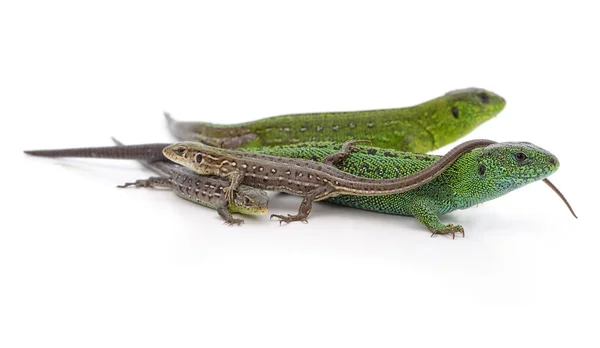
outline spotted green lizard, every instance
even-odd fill
[[[422,153],[433,150],[453,142],[502,111],[506,102],[502,97],[487,90],[476,88],[469,88],[450,92],[442,96],[411,107],[347,112],[329,112],[276,116],[239,124],[227,125],[202,122],[178,122],[166,114],[168,127],[173,135],[180,140],[193,140],[217,147],[230,148],[245,148],[302,143],[312,141],[329,141],[342,142],[352,139],[370,140],[373,146]]]

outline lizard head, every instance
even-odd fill
[[[556,171],[560,165],[558,159],[551,153],[530,143],[524,142],[510,142],[506,143],[499,143],[490,145],[482,149],[479,159],[479,163],[478,174],[486,180],[500,184],[501,182],[508,187],[518,188],[527,184],[547,177]]]
[[[476,88],[469,88],[452,91],[447,93],[443,96],[433,100],[430,102],[434,105],[432,111],[424,110],[424,112],[432,112],[426,116],[432,120],[424,126],[432,136],[435,147],[439,147],[453,142],[471,131],[481,124],[495,116],[502,111],[506,103],[505,99],[498,95],[487,90]]]
[[[556,156],[545,150],[530,143],[524,142],[505,142],[491,145],[473,150],[468,154],[461,156],[452,167],[460,173],[452,184],[460,196],[467,202],[469,206],[496,198],[516,189],[549,176],[557,170],[560,164]]]
[[[163,150],[163,155],[174,162],[189,168],[202,175],[212,175],[225,176],[234,169],[231,164],[224,156],[220,154],[220,149],[209,146],[201,143],[193,142],[181,142],[167,146]]]
[[[235,165],[231,165],[232,162],[228,161],[220,153],[219,149],[199,143],[191,142],[182,142],[167,146],[163,150],[163,155],[174,162],[189,168],[194,171],[202,175],[215,175],[223,177],[235,169]],[[233,199],[229,204],[230,211],[245,214],[256,215],[266,213],[268,209],[268,197],[265,191],[242,185],[237,188],[233,194]]]
[[[236,212],[247,215],[258,215],[266,213],[268,210],[268,196],[266,191],[243,185],[241,185],[234,191],[233,202],[229,203],[230,212]]]

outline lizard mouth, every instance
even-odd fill
[[[240,213],[244,214],[245,215],[262,215],[268,212],[268,207],[246,207],[242,209],[240,209],[238,208]]]
[[[264,214],[268,212],[268,208],[264,207],[265,208],[259,208],[254,210],[253,213],[255,215],[260,215]]]

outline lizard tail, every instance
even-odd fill
[[[127,146],[95,147],[61,149],[39,150],[27,150],[23,152],[29,155],[47,157],[86,157],[97,158],[120,159],[133,159],[149,161],[157,161],[166,160],[161,151],[170,144],[164,143],[158,143],[156,144],[135,145]]]
[[[164,156],[161,160],[157,161],[147,160],[148,161],[140,160],[138,161],[142,166],[162,176],[169,177],[170,173],[168,172],[168,168],[165,168],[165,166],[163,162]],[[111,140],[118,146],[127,146],[121,142],[114,137],[111,137]]]
[[[198,132],[199,128],[207,124],[206,123],[198,122],[183,122],[177,121],[172,118],[169,113],[166,112],[164,113],[167,124],[168,129],[172,136],[179,140],[188,140],[197,139],[199,135]]]

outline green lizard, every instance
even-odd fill
[[[462,155],[443,173],[428,183],[408,192],[383,196],[340,196],[326,199],[333,203],[351,207],[383,213],[414,216],[434,233],[464,232],[463,226],[441,223],[439,216],[459,209],[465,209],[496,198],[542,178],[563,200],[576,218],[575,214],[564,197],[546,178],[558,169],[559,161],[554,155],[532,144],[526,143],[499,143],[472,150]],[[395,178],[417,173],[440,159],[439,156],[411,153],[365,146],[356,146],[355,150],[349,157],[334,165],[343,171],[368,178]],[[341,144],[322,142],[309,144],[269,147],[251,150],[264,154],[321,161],[328,156],[339,151]]]
[[[168,126],[172,134],[180,140],[193,140],[217,147],[230,148],[246,148],[300,143],[312,141],[329,141],[342,142],[352,139],[370,140],[373,146],[423,153],[433,150],[453,142],[471,131],[482,123],[497,115],[505,107],[505,99],[491,92],[476,88],[470,88],[450,92],[442,96],[415,106],[403,108],[346,112],[331,112],[287,115],[265,118],[245,123],[230,125],[215,124],[203,122],[179,122],[166,115]]]
[[[576,218],[565,197],[545,178],[558,170],[559,161],[553,154],[532,144],[524,142],[494,143],[477,149],[469,147],[442,157],[410,153],[364,146],[356,147],[356,151],[335,164],[340,170],[365,178],[379,179],[382,183],[387,179],[416,177],[418,182],[436,163],[444,161],[451,163],[447,169],[427,174],[432,176],[429,181],[409,191],[387,195],[381,195],[392,187],[379,190],[376,184],[365,180],[363,184],[342,183],[343,175],[332,185],[330,177],[328,184],[334,189],[351,195],[327,196],[331,202],[362,209],[394,214],[414,216],[435,234],[465,233],[461,225],[443,225],[438,216],[459,209],[465,209],[477,204],[496,198],[532,182],[542,179],[558,193]],[[336,173],[325,170],[325,166],[291,161],[290,158],[309,159],[316,162],[322,162],[344,150],[340,144],[330,143],[316,143],[254,149],[245,157],[239,155],[240,151],[218,149],[207,151],[208,146],[196,143],[172,144],[163,150],[166,157],[206,174],[225,176],[238,166],[245,167],[242,182],[250,186],[298,194],[312,188],[320,193],[319,189],[311,186],[315,181],[306,177]],[[302,205],[298,215],[286,217],[275,215],[283,221],[302,221]],[[462,143],[466,144],[486,141],[479,140]],[[219,172],[215,168],[227,170]],[[313,167],[318,168],[315,175]],[[294,180],[287,181],[292,175]],[[397,185],[392,179],[390,184]],[[202,171],[208,168],[209,172]]]

